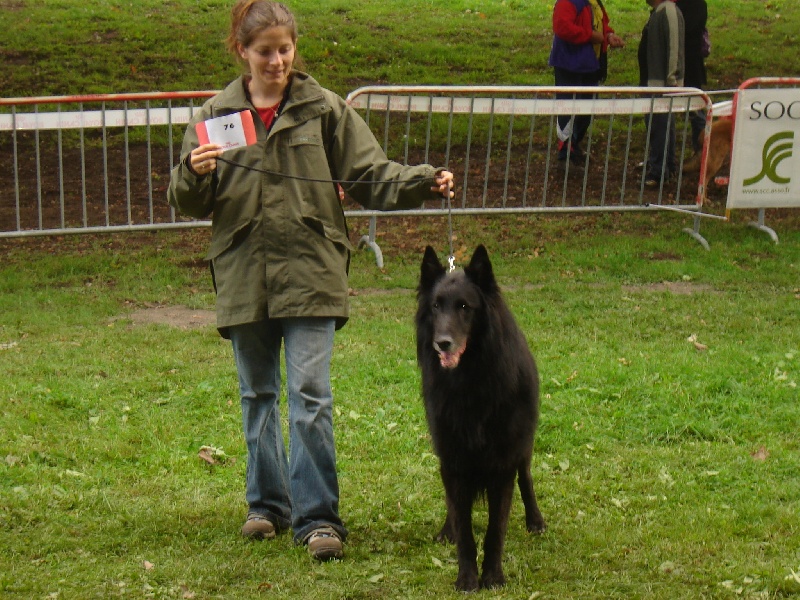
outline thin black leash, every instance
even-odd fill
[[[403,180],[352,181],[322,178],[315,178],[297,175],[291,175],[247,165],[217,156],[216,160],[230,165],[265,174],[303,181],[321,183],[327,183],[343,185],[373,184],[390,184],[413,183],[426,181],[428,178],[424,177],[420,177]],[[447,202],[448,218],[448,234],[449,250],[448,263],[450,272],[455,271],[455,258],[453,246],[452,207],[449,188],[444,194]]]
[[[399,180],[375,180],[365,181],[343,180],[323,178],[315,178],[297,175],[293,175],[246,165],[227,159],[218,156],[215,160],[234,166],[243,168],[252,171],[275,176],[303,181],[321,183],[327,183],[345,185],[350,185],[367,184],[371,185],[382,184],[397,184],[416,183],[426,181],[428,177],[421,177]]]

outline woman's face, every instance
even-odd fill
[[[239,47],[240,56],[248,63],[252,78],[253,84],[265,90],[282,91],[287,86],[295,56],[296,47],[289,28],[282,26],[274,26],[265,29],[256,35],[247,47]]]

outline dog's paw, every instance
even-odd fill
[[[441,530],[434,538],[434,540],[440,543],[445,544],[449,543],[451,544],[455,544],[455,536],[453,531],[446,524]]]
[[[542,519],[537,520],[533,519],[526,522],[526,528],[529,533],[538,534],[542,534],[546,531],[547,527],[546,522]]]
[[[482,589],[490,589],[504,586],[507,582],[502,569],[495,571],[484,571],[480,581],[480,585]]]
[[[466,592],[478,591],[480,589],[477,571],[473,572],[459,573],[458,577],[455,582],[455,589]]]

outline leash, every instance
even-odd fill
[[[233,166],[260,173],[291,179],[309,182],[322,183],[328,183],[342,185],[348,185],[367,184],[371,185],[380,184],[395,184],[414,183],[426,181],[427,177],[420,177],[402,180],[357,181],[309,177],[297,175],[292,175],[242,164],[232,160],[221,157],[216,157],[216,160]],[[451,190],[449,189],[443,194],[447,202],[448,218],[448,232],[449,250],[448,263],[450,272],[455,271],[455,258],[453,246],[452,205],[450,194]]]
[[[278,177],[303,181],[319,183],[327,183],[345,185],[350,185],[367,184],[371,185],[384,184],[397,184],[414,183],[426,181],[429,178],[423,177],[419,177],[402,180],[375,180],[369,181],[343,180],[323,178],[315,178],[297,175],[292,175],[242,164],[222,157],[216,157],[216,160],[227,164],[263,174],[273,175]]]
[[[447,200],[448,215],[448,231],[449,251],[448,261],[449,267],[448,272],[453,272],[455,269],[455,258],[453,246],[452,210],[450,191],[449,188],[444,194]]]

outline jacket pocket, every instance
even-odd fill
[[[345,232],[338,228],[324,221],[317,216],[308,214],[304,212],[302,219],[305,224],[317,233],[321,235],[334,244],[342,246],[348,250],[353,251],[354,249]]]
[[[253,225],[253,220],[248,220],[237,223],[218,233],[214,234],[207,253],[205,259],[210,261],[215,259],[229,249],[237,245],[249,235]]]

